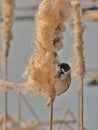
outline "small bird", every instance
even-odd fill
[[[69,65],[70,64],[64,63],[62,63],[58,65],[58,68],[56,78],[55,89],[57,97],[58,96],[62,94],[66,91],[67,91],[67,90],[69,87],[71,83],[71,69]]]
[[[69,87],[71,83],[71,69],[69,65],[70,64],[64,63],[60,63],[57,67],[57,72],[55,77],[56,79],[55,84],[54,88],[55,87],[56,96],[59,96],[65,92],[66,92]],[[50,106],[51,99],[50,97],[46,103],[46,106]]]

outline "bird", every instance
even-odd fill
[[[71,83],[71,68],[69,64],[65,63],[60,63],[58,66],[56,77],[55,87],[54,85],[56,93],[56,96],[60,96],[62,94],[67,91]]]
[[[61,63],[57,65],[56,73],[55,78],[55,85],[54,85],[56,96],[60,96],[62,94],[67,91],[71,83],[71,66],[70,68],[69,64],[65,63]],[[51,98],[52,97],[48,98],[48,101],[46,101],[45,105],[49,107],[50,106]],[[55,99],[54,97],[53,100]]]

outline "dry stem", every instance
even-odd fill
[[[54,99],[51,98],[50,101],[50,117],[49,121],[50,119],[49,126],[49,130],[52,130],[53,128],[53,105]]]
[[[74,12],[73,21],[74,25],[74,29],[73,33],[75,40],[74,47],[75,59],[75,63],[76,61],[74,68],[75,66],[74,71],[74,75],[77,77],[79,85],[78,89],[79,99],[79,130],[83,130],[83,80],[85,72],[85,63],[83,53],[83,42],[82,38],[83,34],[83,27],[81,22],[81,18],[80,7],[77,1],[75,1],[72,3],[72,7]]]
[[[4,74],[3,72],[4,76],[4,80],[7,80],[7,59],[9,50],[10,42],[11,38],[12,40],[12,33],[11,31],[13,23],[13,14],[14,0],[2,0],[2,16],[3,20],[2,25],[2,39],[3,45],[2,49],[3,47],[2,51],[3,67]],[[6,127],[7,119],[7,92],[5,92],[4,95],[4,109],[3,107],[4,111],[4,122],[3,129],[6,130],[7,128],[6,129],[7,125]]]

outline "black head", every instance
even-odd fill
[[[60,63],[62,64],[59,64],[60,69],[64,71],[65,72],[69,71],[70,69],[70,68],[69,64],[65,63]]]

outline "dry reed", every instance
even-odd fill
[[[73,70],[74,70],[73,75],[74,73],[74,76],[81,78],[83,78],[85,73],[85,63],[83,53],[83,48],[84,50],[83,45],[83,32],[84,32],[82,23],[81,22],[81,18],[80,7],[78,3],[79,2],[73,2],[72,5],[74,10],[74,14],[73,18],[74,22],[73,20],[74,25],[74,29],[72,33],[74,37],[75,41],[74,46],[73,45],[74,50],[75,54],[74,52],[75,56],[75,63],[76,63]]]
[[[31,84],[29,88],[31,87],[40,91],[51,97],[55,97],[56,95],[54,85],[55,87],[56,78],[55,80],[56,71],[56,67],[60,62],[57,52],[59,50],[63,47],[63,34],[66,29],[64,23],[67,19],[66,6],[66,0],[62,0],[62,1],[59,0],[51,1],[51,5],[50,2],[47,0],[43,0],[39,7],[38,12],[36,15],[36,37],[35,44],[36,46],[35,51],[31,57],[27,68],[24,75],[26,76],[26,83],[28,84],[32,82],[32,86]],[[6,24],[7,27],[6,27],[9,33],[9,37],[7,34],[8,33],[2,33],[7,35],[6,38],[3,35],[3,40],[7,41],[11,40],[11,34],[12,36],[11,29],[10,27],[10,30]],[[4,44],[5,47],[6,46],[3,50],[7,50],[7,51],[4,51],[4,55],[7,56],[8,54],[8,50],[9,49],[6,49],[9,44],[7,45]],[[11,19],[10,26],[11,28],[12,26],[12,17]],[[11,0],[8,0],[8,5],[5,6],[8,6],[10,2],[11,4]],[[5,26],[6,20],[5,21],[3,24],[3,28]],[[7,32],[4,28],[2,29],[4,30],[2,31]],[[14,4],[12,4],[12,9],[14,6]],[[7,23],[9,21],[8,17],[7,19]],[[6,82],[5,84],[5,89],[6,87]],[[11,11],[10,8],[9,10]],[[8,13],[7,15],[9,16]],[[28,91],[28,88],[27,89]]]
[[[10,42],[12,39],[12,33],[13,19],[13,12],[14,4],[14,0],[2,0],[2,20],[3,18],[2,27],[2,35],[3,49],[2,48],[3,52],[3,54],[6,58],[8,55],[9,48],[10,46]]]
[[[0,91],[5,91],[6,92],[11,91],[15,91],[20,92],[26,94],[33,91],[32,85],[33,86],[34,86],[33,82],[29,82],[18,84],[17,84],[13,82],[3,81],[1,79],[0,84]]]
[[[79,130],[83,130],[83,80],[85,72],[85,63],[83,53],[83,26],[81,20],[81,13],[80,6],[77,1],[73,1],[72,3],[72,7],[74,12],[73,21],[74,27],[73,34],[75,41],[74,45],[73,45],[75,57],[75,62],[73,74],[77,77],[79,85],[78,84],[79,88],[78,86],[79,100]]]
[[[50,106],[51,110],[50,119],[50,130],[52,130],[53,105],[53,101],[56,95],[55,89],[56,77],[56,68],[60,62],[59,57],[58,59],[57,51],[59,51],[63,46],[63,34],[66,29],[64,23],[66,20],[67,15],[66,14],[66,10],[65,6],[66,4],[66,0],[59,0],[51,1],[45,0],[40,4],[38,12],[36,16],[36,41],[35,39],[36,49],[35,54],[32,56],[31,57],[29,64],[29,65],[26,70],[25,75],[27,76],[27,80],[26,83],[18,84],[17,86],[17,84],[5,81],[0,81],[0,86],[3,91],[14,90],[24,90],[26,93],[34,89],[37,90],[51,98]],[[3,9],[5,9],[7,8],[10,13],[6,14],[6,11],[3,10],[3,18],[6,18],[3,23],[2,25],[3,29],[3,33],[2,34],[4,46],[3,47],[3,54],[6,58],[8,56],[9,44],[9,42],[12,38],[11,28],[12,26],[12,12],[13,4],[12,2],[12,7],[8,8],[11,2],[10,0],[9,0],[3,3]],[[7,26],[7,27],[5,26],[6,24]],[[10,20],[10,25],[9,23]]]
[[[3,18],[2,27],[2,43],[3,43],[2,47],[3,45],[2,50],[2,58],[3,62],[1,63],[3,63],[2,67],[3,67],[4,80],[7,80],[8,76],[7,78],[7,60],[10,44],[10,42],[12,38],[12,31],[11,31],[13,23],[13,14],[14,0],[2,0],[2,20]],[[7,94],[5,91],[4,96],[4,121],[3,130],[6,130],[7,128]]]
[[[57,52],[59,50],[63,47],[63,34],[65,30],[65,26],[64,23],[66,19],[66,10],[65,6],[66,4],[66,0],[53,0],[55,1],[47,0],[43,0],[40,5],[38,9],[38,11],[36,15],[36,41],[35,39],[36,49],[35,56],[31,57],[30,62],[29,60],[29,65],[26,70],[25,72],[25,76],[27,76],[27,80],[29,81],[33,80],[37,90],[38,90],[42,93],[43,93],[49,97],[50,97],[49,102],[50,100],[50,118],[49,116],[50,125],[49,129],[52,130],[53,114],[53,102],[56,96],[55,83],[56,85],[56,68],[60,62],[58,57]]]
[[[20,89],[24,89],[26,92],[33,89],[37,90],[51,98],[52,98],[51,107],[51,113],[53,108],[53,106],[52,108],[54,97],[55,99],[56,94],[55,85],[56,81],[56,77],[57,71],[56,73],[56,68],[60,62],[58,57],[57,52],[58,51],[63,47],[63,34],[66,28],[65,29],[64,21],[65,23],[67,17],[66,8],[66,0],[57,0],[51,1],[47,0],[43,0],[40,5],[38,11],[36,15],[36,34],[35,43],[36,47],[35,52],[33,55],[30,59],[29,64],[25,72],[25,77],[26,75],[27,79],[26,83],[20,84],[18,85],[19,87],[14,83],[12,83],[0,81],[0,86],[4,86],[2,87],[3,91],[5,89],[6,91],[10,89]],[[5,15],[2,16],[5,18],[5,16],[7,20],[4,20],[4,22],[2,26],[3,28],[3,34],[2,36],[4,41],[2,42],[8,44],[4,44],[4,52],[3,52],[6,57],[8,56],[9,41],[12,39],[12,34],[10,28],[11,30],[12,24],[12,20],[10,16],[12,16],[12,13],[5,14],[7,13],[3,11]],[[13,4],[11,0],[5,0],[3,4],[3,9],[8,9],[8,12],[11,12],[14,4]],[[52,112],[51,114],[50,129],[51,130],[52,130]],[[13,5],[9,8],[8,8],[10,4]],[[5,3],[8,2],[7,4]],[[10,20],[10,25],[9,23]],[[4,26],[7,25],[6,27]]]
[[[65,7],[66,3],[66,0],[61,0],[63,1],[58,0],[52,1],[51,2],[48,0],[43,0],[38,9],[38,11],[36,15],[36,36],[35,41],[36,49],[35,53],[31,58],[29,62],[29,64],[25,72],[25,76],[26,76],[28,81],[31,80],[33,81],[36,87],[36,89],[40,91],[50,97],[54,98],[56,95],[55,88],[54,88],[56,80],[55,78],[56,72],[56,67],[60,62],[55,53],[63,47],[63,41],[62,43],[63,38],[63,34],[65,30],[65,26],[64,23],[66,20],[66,11]]]

